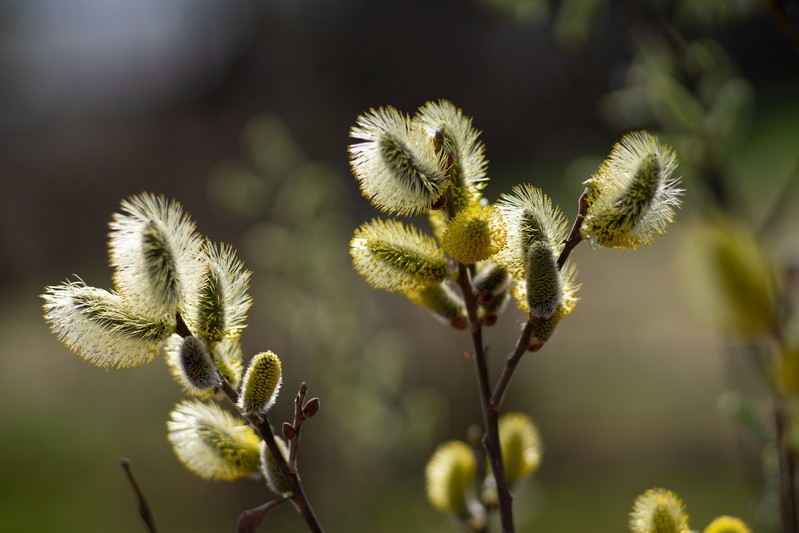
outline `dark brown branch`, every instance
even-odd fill
[[[527,352],[533,328],[533,322],[528,320],[525,324],[513,351],[506,359],[503,370],[491,396],[489,404],[492,410],[498,411],[504,398],[505,393],[517,366],[523,355]]]
[[[192,335],[188,327],[182,317],[180,313],[176,313],[176,327],[175,332],[179,335],[184,338]]]
[[[514,527],[512,504],[512,496],[505,475],[502,459],[498,425],[498,411],[491,408],[490,399],[491,394],[489,380],[487,358],[482,338],[482,329],[477,314],[477,306],[476,299],[473,293],[467,267],[459,261],[458,266],[458,284],[463,295],[469,321],[474,353],[473,361],[478,382],[478,387],[485,431],[483,441],[491,466],[492,474],[496,482],[500,516],[503,533],[513,533]]]
[[[583,240],[580,232],[588,207],[588,190],[583,192],[578,201],[579,210],[569,234],[564,243],[564,247],[557,261],[558,268],[562,269],[572,250]]]
[[[289,467],[293,472],[297,472],[297,456],[299,447],[301,430],[303,423],[309,416],[305,415],[315,416],[319,401],[317,398],[312,398],[308,403],[304,402],[307,395],[307,385],[303,381],[295,398],[295,406],[294,419],[291,425],[292,429],[292,434],[290,438],[286,437],[289,442],[289,456],[288,463]],[[315,403],[315,408],[308,409]]]
[[[150,533],[156,533],[156,528],[154,519],[149,506],[143,493],[137,481],[134,476],[128,458],[120,458],[120,462],[135,493],[138,503],[138,511],[147,528]]]

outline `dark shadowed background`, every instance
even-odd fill
[[[251,271],[254,303],[243,342],[247,355],[271,348],[284,362],[284,391],[272,413],[278,421],[291,417],[293,395],[302,380],[321,398],[321,414],[304,428],[300,464],[308,493],[328,531],[453,531],[457,528],[428,505],[424,493],[423,464],[440,441],[464,437],[469,425],[481,421],[465,334],[445,328],[400,296],[381,294],[366,287],[349,266],[348,242],[356,225],[375,215],[347,169],[348,131],[360,112],[389,103],[410,114],[427,100],[448,98],[472,118],[488,148],[491,201],[521,181],[538,185],[573,218],[582,184],[625,131],[638,126],[662,133],[684,160],[686,202],[675,226],[651,248],[629,251],[576,249],[582,300],[545,349],[523,360],[504,407],[533,415],[546,446],[541,470],[515,497],[520,531],[623,531],[634,496],[653,486],[667,486],[685,499],[695,530],[719,514],[735,514],[755,524],[762,514],[758,449],[717,411],[717,399],[726,389],[758,390],[740,353],[728,350],[715,330],[694,311],[679,257],[693,220],[712,207],[745,212],[749,220],[762,221],[781,197],[785,213],[767,239],[780,258],[798,259],[795,186],[799,137],[799,56],[764,3],[740,1],[735,16],[709,15],[678,27],[684,40],[716,46],[746,106],[734,134],[717,136],[725,154],[705,168],[692,153],[696,139],[657,113],[625,116],[642,103],[622,91],[646,37],[669,33],[669,20],[685,21],[685,2],[658,2],[655,10],[636,2],[448,1],[170,0],[0,0],[0,405],[0,531],[144,531],[117,459],[129,457],[162,531],[231,531],[239,512],[271,497],[261,481],[205,482],[180,467],[165,438],[167,414],[182,395],[161,361],[128,371],[101,371],[72,356],[50,333],[40,314],[43,288],[77,273],[90,285],[111,287],[105,244],[109,219],[124,197],[147,190],[178,199],[209,238],[233,244]],[[522,315],[512,307],[486,335],[495,364],[512,348]],[[262,531],[303,531],[299,518],[286,506],[269,519]],[[678,80],[692,91],[707,67],[701,66]],[[674,90],[674,110],[686,109],[677,90],[663,84],[662,95]],[[705,123],[705,135],[723,127]]]

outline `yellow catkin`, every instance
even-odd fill
[[[505,246],[506,242],[506,229],[501,215],[497,209],[491,206],[473,205],[458,213],[449,224],[442,238],[442,245],[445,251],[455,259],[463,263],[471,264],[488,259]]]
[[[703,533],[751,533],[750,528],[741,520],[735,517],[727,516],[720,516],[713,520],[705,529]]]
[[[443,512],[455,514],[462,517],[469,515],[468,494],[472,489],[476,468],[476,461],[472,450],[466,443],[459,441],[449,441],[439,446],[428,462],[426,468],[426,486],[428,498],[432,505]]]
[[[243,378],[241,394],[239,396],[238,406],[244,413],[258,413],[267,411],[275,402],[282,380],[280,358],[270,350],[254,356]]]

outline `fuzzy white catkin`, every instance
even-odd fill
[[[200,255],[201,239],[195,231],[194,224],[178,203],[153,194],[141,194],[123,201],[119,213],[115,213],[110,225],[109,244],[111,265],[115,268],[114,279],[116,288],[129,307],[138,312],[153,316],[174,316],[187,302],[188,295],[199,288],[202,271],[202,261]]]

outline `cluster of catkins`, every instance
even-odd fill
[[[271,489],[284,494],[286,485],[274,465],[274,458],[251,426],[244,422],[242,416],[262,417],[275,401],[281,382],[280,358],[268,351],[253,356],[245,372],[239,339],[252,301],[247,291],[251,272],[245,270],[232,248],[205,240],[196,232],[195,225],[178,203],[146,193],[124,200],[110,225],[109,248],[115,290],[91,287],[78,279],[47,288],[43,297],[45,318],[52,330],[69,349],[89,363],[102,368],[130,368],[149,362],[163,349],[171,373],[193,399],[180,402],[172,411],[168,425],[168,438],[179,460],[190,470],[203,478],[229,480],[263,473]],[[210,400],[225,387],[236,396],[239,413],[234,414]],[[285,444],[278,438],[278,445],[285,449]]]
[[[646,132],[628,133],[612,150],[608,158],[586,182],[577,219],[570,231],[564,213],[534,185],[520,184],[491,204],[482,195],[488,180],[484,146],[470,119],[448,101],[426,102],[412,118],[392,107],[373,109],[359,117],[350,134],[357,141],[349,148],[351,168],[364,196],[382,213],[404,216],[427,215],[433,235],[397,220],[375,219],[360,225],[351,241],[350,251],[355,269],[375,288],[402,294],[455,328],[491,326],[512,297],[526,315],[531,332],[527,349],[536,351],[549,339],[559,322],[574,310],[577,300],[576,268],[568,259],[569,251],[583,238],[594,246],[635,249],[638,245],[647,245],[673,221],[682,194],[678,177],[673,176],[678,163],[674,151]],[[497,505],[496,485],[489,467],[479,495],[475,493],[476,460],[473,448],[463,441],[450,441],[439,446],[428,463],[426,473],[428,498],[437,509],[460,518],[473,531],[483,530],[487,510]],[[522,413],[509,413],[498,419],[498,435],[508,488],[535,472],[541,457],[540,439],[532,420]]]
[[[640,495],[635,499],[628,523],[631,533],[699,533],[689,527],[689,517],[685,509],[685,505],[679,496],[670,490],[659,488],[653,488]],[[702,533],[751,533],[749,527],[737,517],[723,515],[716,518],[704,529]]]
[[[447,100],[424,104],[412,118],[390,106],[372,110],[359,117],[350,135],[358,141],[350,146],[350,164],[363,194],[377,210],[390,215],[428,215],[433,235],[396,220],[374,219],[358,227],[349,247],[355,268],[372,287],[402,294],[459,329],[467,326],[467,315],[462,297],[451,287],[456,271],[453,260],[469,266],[472,287],[478,302],[478,318],[484,326],[493,324],[511,296],[535,324],[529,347],[536,349],[549,339],[559,321],[572,312],[577,301],[576,269],[570,261],[558,262],[569,233],[566,217],[541,190],[530,184],[518,185],[492,205],[482,195],[488,179],[484,147],[470,119]],[[680,202],[679,178],[672,175],[678,163],[674,151],[644,131],[626,135],[585,185],[585,212],[580,215],[579,235],[594,245],[627,249],[648,244],[672,222]]]

